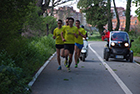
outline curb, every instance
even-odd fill
[[[134,60],[136,63],[140,63],[140,61]]]
[[[135,62],[140,64],[140,57],[136,57],[138,56],[134,57],[134,60]]]
[[[46,66],[54,56],[56,53],[56,51],[44,64],[37,72],[34,76],[32,80],[32,81],[29,82],[28,85],[30,87],[33,85],[37,78],[41,73]]]

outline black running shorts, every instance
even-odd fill
[[[64,45],[63,44],[57,44],[54,46],[58,49],[60,49],[64,48]]]
[[[74,49],[74,44],[64,44],[64,49],[67,49],[71,55],[72,53],[73,55]]]

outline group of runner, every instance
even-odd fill
[[[83,37],[86,38],[86,34],[85,30],[81,27],[80,26],[80,21],[78,20],[76,20],[75,25],[77,26],[74,26],[74,19],[72,17],[68,17],[67,19],[66,17],[66,25],[62,26],[63,24],[62,20],[60,19],[57,21],[58,27],[54,29],[53,36],[54,39],[56,39],[55,42],[56,49],[57,55],[57,60],[59,65],[58,70],[61,70],[61,60],[60,56],[65,58],[65,60],[64,65],[66,66],[68,71],[70,72],[71,70],[70,71],[70,66],[72,62],[73,52],[74,54],[75,64],[75,68],[79,67],[78,66],[80,54],[81,50],[83,46]]]

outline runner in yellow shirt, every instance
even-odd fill
[[[76,20],[76,26],[78,29],[78,34],[79,32],[78,37],[79,38],[75,38],[75,57],[74,55],[75,61],[75,68],[77,68],[78,67],[79,59],[82,47],[83,47],[83,37],[86,38],[86,33],[84,29],[80,27],[80,21],[78,20]]]
[[[53,37],[55,40],[56,38],[55,43],[57,54],[57,60],[59,65],[58,70],[61,70],[61,64],[60,53],[60,49],[61,51],[61,56],[63,57],[64,56],[63,51],[64,53],[64,42],[63,42],[61,37],[61,33],[63,30],[62,24],[62,20],[59,19],[57,25],[58,23],[58,27],[54,29],[53,33]]]
[[[69,26],[69,25],[68,21],[69,17],[67,17],[65,23],[66,23],[63,27]]]
[[[63,30],[61,34],[62,39],[64,42],[65,56],[66,57],[70,56],[69,57],[69,62],[67,63],[70,63],[66,66],[68,70],[69,71],[70,71],[70,67],[72,60],[73,53],[74,51],[75,37],[79,37],[77,36],[78,32],[78,28],[74,26],[73,27],[74,19],[73,18],[69,18],[68,23],[69,21],[69,26],[66,26]],[[66,37],[63,37],[63,33],[64,35]]]
[[[65,25],[62,27],[65,28],[67,26],[69,26],[68,19],[69,21],[69,17],[67,17],[65,21]],[[68,57],[65,57],[65,60],[64,65],[67,65],[68,59]],[[65,34],[63,32],[63,37],[66,38],[64,36]],[[64,52],[63,51],[63,53],[64,53]]]

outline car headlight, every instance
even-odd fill
[[[115,46],[115,43],[113,42],[110,43],[112,44],[110,45]]]
[[[124,46],[127,47],[130,45],[127,43],[125,43]]]

